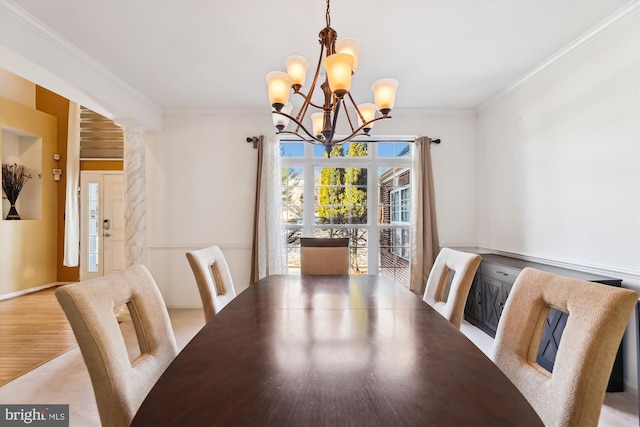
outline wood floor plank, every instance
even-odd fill
[[[77,345],[73,332],[63,312],[54,295],[55,288],[49,288],[44,290],[14,298],[0,301],[0,386],[5,384],[47,362]]]

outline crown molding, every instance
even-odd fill
[[[482,111],[512,93],[534,77],[541,73],[554,64],[568,57],[616,27],[628,18],[640,10],[640,0],[634,0],[623,7],[599,23],[584,34],[548,58],[525,75],[521,77],[494,96],[477,107],[478,112]]]
[[[144,123],[148,128],[157,129],[161,128],[162,118],[162,109],[89,55],[23,9],[13,0],[1,0],[0,5],[0,20],[2,24],[0,31],[0,48],[7,53],[12,52],[8,61],[0,60],[0,66],[33,82],[77,102],[85,105],[110,118],[119,117],[129,117],[137,119]]]

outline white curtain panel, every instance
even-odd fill
[[[78,193],[80,162],[80,105],[70,101],[69,110],[67,151],[66,178],[65,228],[64,241],[64,256],[63,265],[70,267],[78,266],[79,258],[79,210]]]
[[[286,274],[287,267],[283,229],[281,221],[281,175],[280,146],[278,137],[271,137],[264,140],[263,164],[261,172],[260,203],[258,222],[258,273],[260,278],[275,274]]]

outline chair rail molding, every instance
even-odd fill
[[[623,280],[623,286],[631,285],[635,288],[640,288],[640,272],[633,269],[620,266],[610,265],[597,263],[584,260],[559,257],[547,257],[523,254],[515,252],[493,248],[485,246],[479,246],[477,250],[527,261],[539,263],[567,269],[576,270],[598,275],[615,277]]]

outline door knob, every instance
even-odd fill
[[[107,232],[108,233],[104,233],[104,237],[110,237],[111,235],[111,234]]]

